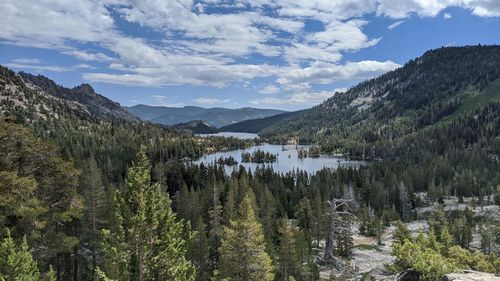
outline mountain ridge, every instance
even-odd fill
[[[428,51],[421,56],[407,62],[404,66],[375,78],[362,82],[343,93],[336,94],[321,104],[295,114],[291,117],[277,122],[261,130],[260,135],[278,141],[298,137],[304,142],[323,140],[332,138],[343,139],[354,137],[357,141],[368,143],[398,137],[416,132],[429,125],[436,124],[443,118],[452,114],[466,102],[468,93],[472,91],[480,96],[495,80],[500,78],[500,46],[468,46],[440,48]],[[474,104],[468,111],[475,108]],[[490,99],[496,95],[489,95]]]
[[[215,127],[220,127],[246,120],[266,117],[284,113],[285,111],[273,109],[263,109],[247,107],[233,109],[220,107],[208,108],[194,106],[174,107],[152,106],[141,104],[129,107],[124,107],[126,110],[138,116],[144,120],[166,125],[175,125],[180,123],[184,123],[195,120],[201,120],[206,122]]]
[[[17,74],[25,82],[27,86],[33,89],[42,91],[51,96],[69,101],[75,102],[83,106],[93,117],[97,117],[125,119],[131,121],[138,121],[138,117],[128,112],[121,107],[119,103],[111,100],[106,97],[99,94],[94,90],[92,86],[86,83],[71,88],[67,88],[57,84],[52,80],[42,75],[35,75],[21,71]]]

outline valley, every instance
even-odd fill
[[[200,117],[212,110],[198,107],[172,108],[138,106],[125,108],[98,93],[88,84],[67,88],[41,75],[37,76],[0,66],[0,225],[5,234],[0,235],[0,256],[9,256],[0,262],[0,274],[10,274],[17,265],[3,262],[20,258],[29,269],[21,272],[31,280],[231,280],[411,280],[409,276],[422,280],[440,280],[469,270],[496,281],[500,266],[500,46],[438,47],[381,76],[367,80],[308,109],[290,112],[247,109],[231,110],[216,108],[212,123]]]

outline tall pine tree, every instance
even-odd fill
[[[125,185],[122,191],[116,194],[116,215],[117,226],[113,231],[103,230],[104,242],[104,249],[107,256],[106,273],[109,279],[124,281],[133,280],[195,280],[195,271],[192,265],[186,258],[186,252],[187,242],[183,239],[184,223],[178,221],[171,208],[171,200],[162,193],[158,184],[151,185],[150,164],[143,147],[137,155],[137,161],[129,169]]]
[[[272,260],[266,252],[265,241],[262,226],[257,219],[252,204],[252,192],[249,188],[243,199],[239,206],[237,218],[230,221],[230,227],[225,226],[220,249],[221,261],[220,272],[222,278],[226,278],[237,281],[241,280],[250,281],[266,281],[274,279],[274,268],[272,264]]]

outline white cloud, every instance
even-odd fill
[[[336,82],[345,81],[360,80],[374,77],[381,74],[399,67],[400,65],[391,61],[380,62],[378,61],[362,61],[358,62],[349,62],[343,65],[317,62],[308,67],[302,68],[296,68],[282,73],[277,80],[277,82],[286,87],[290,87],[292,88],[297,85],[303,85],[306,89],[312,84],[328,84]]]
[[[268,94],[276,94],[280,92],[280,88],[273,85],[269,85],[259,90],[259,93]]]
[[[154,106],[158,106],[173,107],[182,107],[185,105],[182,103],[174,103],[170,102],[166,96],[162,95],[150,95],[150,96],[155,102]],[[133,102],[135,101],[130,101]],[[137,102],[136,100],[135,102]]]
[[[230,99],[222,99],[214,98],[201,97],[194,99],[194,102],[198,103],[196,104],[207,105],[211,105],[222,104],[230,102]]]
[[[13,59],[12,62],[22,64],[40,64],[44,62],[40,59],[34,58],[16,58],[18,59]]]
[[[444,19],[451,19],[452,17],[453,16],[449,13],[444,13],[443,16]]]
[[[397,21],[391,24],[387,27],[389,30],[393,30],[394,29],[406,21],[403,20],[401,21]]]
[[[331,97],[338,92],[344,92],[347,90],[344,88],[340,88],[332,91],[308,92],[308,91],[299,92],[284,96],[285,97],[267,97],[259,99],[251,100],[248,102],[251,104],[265,106],[301,106],[299,107],[307,106],[311,106],[316,105],[321,103],[325,100]]]
[[[64,72],[68,72],[85,69],[89,69],[93,67],[87,64],[80,64],[69,66],[63,66],[51,65],[41,64],[41,61],[36,61],[21,63],[18,61],[23,61],[23,59],[16,59],[18,60],[14,60],[14,62],[10,63],[6,63],[5,66],[16,69],[28,69],[40,71]]]
[[[70,55],[75,57],[80,60],[89,61],[99,61],[108,62],[116,60],[112,58],[105,54],[99,52],[95,53],[85,52],[87,51],[76,50],[73,50],[69,51],[64,51],[63,54]]]
[[[316,84],[326,84],[342,81],[355,81],[375,76],[399,66],[391,61],[380,62],[374,61],[342,62],[343,54],[375,46],[381,38],[370,38],[363,29],[367,22],[359,17],[372,13],[393,18],[404,18],[414,15],[424,17],[435,16],[448,7],[456,6],[468,9],[475,15],[485,17],[500,16],[500,0],[359,0],[247,0],[229,1],[207,0],[202,1],[184,0],[103,0],[99,1],[89,0],[70,1],[52,0],[37,1],[3,0],[0,4],[1,15],[0,20],[0,41],[12,44],[54,49],[88,63],[103,62],[108,64],[107,68],[94,71],[86,64],[65,67],[45,65],[41,62],[29,61],[12,61],[12,66],[41,70],[64,71],[87,69],[82,78],[92,81],[129,85],[156,86],[182,84],[221,87],[236,83],[246,84],[256,78],[266,77],[274,78],[286,90],[305,90]],[[126,34],[116,23],[115,16],[161,35],[158,41]],[[304,30],[306,19],[320,22],[320,30],[312,32]],[[213,8],[223,8],[225,12],[209,13]],[[253,56],[264,57],[258,64],[252,60]],[[403,21],[396,21],[387,28],[394,28]],[[265,62],[267,57],[273,57],[273,65]],[[275,58],[279,64],[274,65]],[[89,45],[93,51],[87,50]]]
[[[55,0],[39,1],[29,1],[5,0],[0,2],[0,9],[2,12],[2,17],[0,17],[0,37],[9,42],[20,45],[53,48],[69,48],[68,44],[70,40],[81,42],[98,42],[106,39],[114,27],[113,19],[104,5],[100,4],[96,1],[59,1]]]
[[[376,12],[380,15],[384,15],[393,18],[406,18],[413,14],[415,14],[421,17],[436,17],[440,12],[449,7],[461,7],[472,11],[474,15],[482,17],[493,17],[500,16],[500,1],[496,0],[407,0],[403,1],[397,0],[379,0]]]

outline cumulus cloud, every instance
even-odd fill
[[[387,16],[393,18],[406,18],[413,14],[415,14],[421,17],[434,17],[440,13],[440,12],[449,7],[461,7],[470,10],[474,15],[482,17],[493,17],[500,16],[500,1],[496,0],[407,0],[403,1],[397,0],[378,0],[379,4],[376,9],[377,14]]]
[[[377,0],[337,0],[247,0],[229,1],[207,0],[200,1],[186,0],[124,0],[34,1],[4,0],[0,3],[2,14],[0,21],[0,42],[17,45],[53,49],[86,63],[65,67],[46,65],[40,62],[12,61],[11,66],[42,70],[61,71],[80,70],[85,80],[127,85],[157,86],[182,84],[221,87],[237,83],[247,83],[253,79],[265,77],[274,79],[285,90],[303,91],[303,95],[313,84],[326,84],[342,81],[355,81],[375,76],[399,66],[393,61],[370,61],[348,62],[343,61],[344,54],[375,46],[382,39],[369,37],[363,29],[368,22],[361,17],[372,13],[400,20],[387,27],[392,30],[410,16],[433,17],[452,5],[462,7],[481,17],[500,16],[500,1],[496,0]],[[146,30],[159,34],[155,40],[121,30],[116,21],[117,17]],[[307,20],[317,21],[322,27],[315,31],[305,30]],[[100,63],[100,67],[95,70],[87,64]],[[263,92],[271,93],[277,89],[263,88]],[[201,98],[201,102],[209,103],[214,99]],[[219,103],[224,100],[213,101]]]
[[[340,88],[332,91],[328,91],[312,92],[306,91],[298,92],[281,97],[267,97],[259,99],[251,100],[250,103],[255,105],[266,106],[311,106],[319,104],[331,97],[336,93],[347,91],[345,88]]]
[[[73,56],[80,60],[89,61],[93,61],[110,62],[116,60],[107,55],[100,52],[92,53],[80,50],[71,50],[69,51],[64,51],[61,53],[68,55]]]
[[[400,65],[391,61],[387,61],[383,62],[367,60],[368,61],[350,62],[341,65],[337,64],[317,62],[308,67],[302,68],[296,68],[292,70],[281,73],[277,81],[279,83],[287,87],[292,88],[297,85],[302,85],[307,88],[308,88],[310,84],[328,84],[336,82],[365,79],[376,76],[399,67]]]
[[[267,94],[276,94],[280,92],[280,88],[273,85],[268,85],[259,90],[260,93]]]

